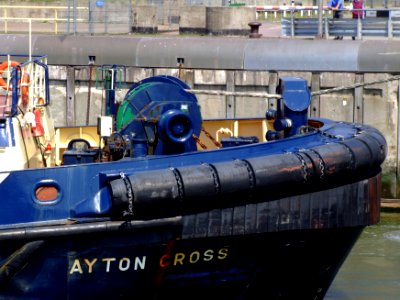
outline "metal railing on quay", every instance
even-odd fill
[[[274,5],[256,6],[256,11],[257,19],[271,19],[269,18],[276,19],[285,18],[292,15],[294,13],[300,17],[308,17],[317,16],[318,12],[318,6],[310,6],[296,5]],[[330,11],[325,5],[321,13],[332,15]]]
[[[53,24],[53,28],[55,34],[59,34],[59,24],[68,24],[68,30],[70,23],[76,25],[77,22],[81,23],[86,20],[83,18],[78,18],[76,14],[88,11],[88,7],[79,7],[57,6],[43,6],[21,5],[0,5],[1,16],[0,20],[4,33],[8,33],[10,31],[21,30],[20,28],[27,30],[28,26],[21,25],[21,23],[28,23],[30,27],[32,23],[39,24],[46,24],[49,28],[48,24]],[[26,11],[29,17],[25,17],[20,13],[15,16],[14,10],[19,12]],[[39,12],[40,17],[31,17],[32,12]]]
[[[325,39],[334,36],[350,36],[359,39],[366,37],[380,37],[393,38],[400,37],[400,9],[373,8],[375,9],[363,9],[363,16],[356,19],[351,17],[351,12],[356,10],[347,9],[343,10],[345,16],[342,18],[334,18],[327,13],[324,14],[322,18],[315,18],[299,17],[298,13],[294,8],[290,13],[290,17],[283,17],[281,20],[282,32],[282,36],[293,37],[316,37],[319,35],[318,28],[322,28],[322,34]]]
[[[85,6],[46,6],[24,5],[0,5],[0,33],[23,32],[30,30],[33,32],[42,32],[58,34],[65,34],[88,33],[92,34],[99,33],[130,33],[132,25],[132,6],[123,10],[111,9],[108,7],[94,7],[93,5]]]

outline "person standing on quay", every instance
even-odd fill
[[[355,19],[363,19],[364,15],[363,8],[363,0],[353,0],[352,3],[352,18]],[[355,36],[353,36],[352,39],[355,40]]]
[[[343,8],[344,10],[343,0],[329,0],[328,7],[329,9],[333,11],[333,18],[335,19],[339,19],[343,18]],[[342,40],[343,38],[343,36],[337,36],[336,35],[335,40]]]

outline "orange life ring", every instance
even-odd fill
[[[7,83],[5,81],[3,77],[3,72],[10,67],[14,67],[20,65],[20,63],[16,61],[5,61],[0,64],[0,87],[1,87],[6,90],[11,90],[12,88],[11,86],[7,87]]]
[[[21,81],[21,88],[22,102],[24,106],[27,106],[29,97],[29,89],[30,77],[28,73],[23,73]]]

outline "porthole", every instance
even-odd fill
[[[34,191],[34,195],[35,201],[36,201],[42,204],[51,203],[55,202],[56,201],[60,198],[60,189],[57,183],[51,180],[43,180],[37,184]]]

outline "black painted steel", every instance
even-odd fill
[[[294,195],[298,195],[326,188],[331,188],[344,183],[353,182],[374,176],[380,172],[380,166],[386,155],[386,143],[381,138],[377,139],[373,133],[376,129],[367,126],[359,128],[360,134],[345,140],[332,140],[332,142],[295,152],[281,154],[265,155],[244,160],[239,160],[186,167],[177,167],[173,169],[155,170],[139,172],[124,179],[112,180],[109,185],[115,206],[119,211],[128,206],[133,206],[135,218],[144,219],[172,216],[211,209],[256,203]]]

